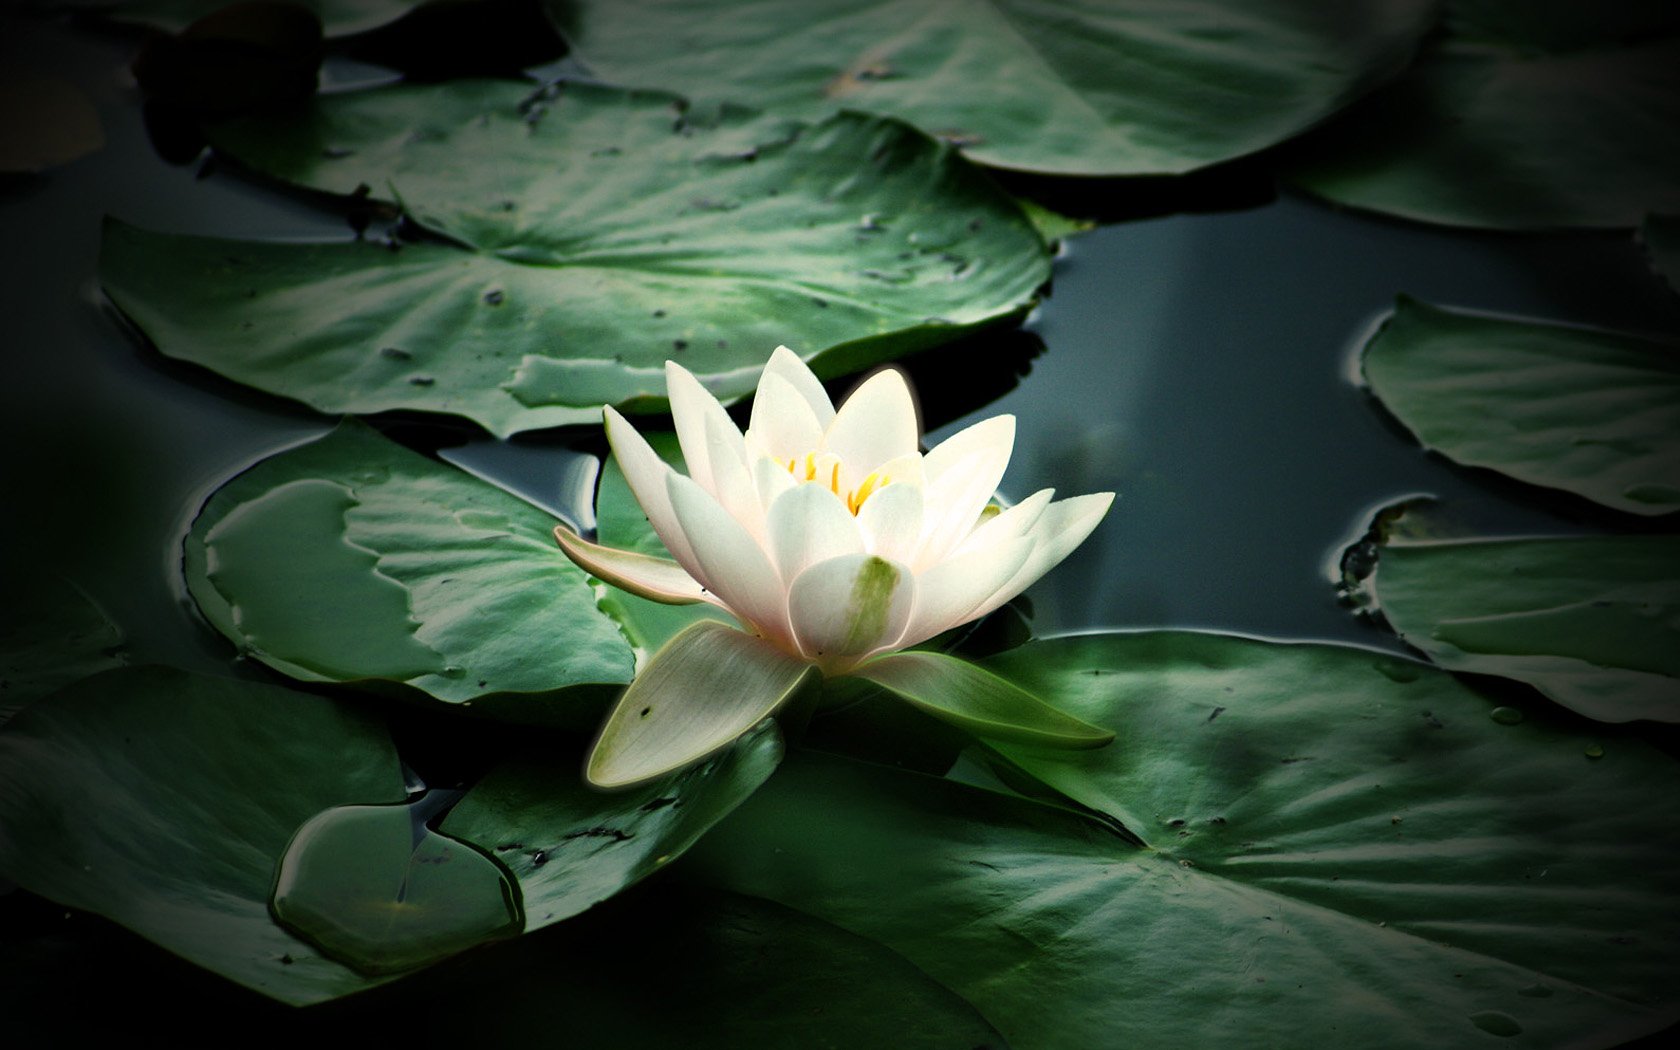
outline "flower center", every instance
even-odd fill
[[[796,481],[822,483],[832,492],[843,499],[849,511],[855,516],[872,493],[889,484],[892,479],[880,470],[872,472],[854,489],[842,489],[840,459],[832,453],[808,452],[804,457],[792,457],[786,463],[787,469]]]

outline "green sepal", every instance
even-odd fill
[[[924,651],[906,651],[875,659],[854,673],[889,690],[925,712],[984,737],[1065,748],[1089,749],[1108,744],[1115,733],[1070,716],[994,673],[946,654]]]

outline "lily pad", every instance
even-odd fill
[[[184,565],[189,590],[210,623],[254,658],[299,680],[384,686],[522,721],[592,728],[610,695],[632,676],[632,654],[615,621],[599,610],[588,579],[553,546],[553,516],[477,478],[412,452],[352,420],[312,443],[279,453],[224,484],[206,503],[186,536]]]
[[[1666,514],[1680,508],[1680,343],[1606,331],[1489,317],[1439,308],[1404,298],[1363,351],[1362,368],[1373,393],[1425,445],[1462,464],[1486,467],[1530,483],[1569,491],[1616,509],[1644,515]]]
[[[1286,170],[1289,181],[1337,203],[1427,222],[1500,229],[1637,226],[1648,211],[1680,212],[1680,21],[1671,5],[1640,2],[1605,6],[1501,0],[1455,0],[1442,34],[1409,71],[1303,145]]]
[[[440,824],[443,832],[475,843],[501,860],[518,879],[526,913],[526,930],[536,930],[576,915],[668,865],[767,780],[782,758],[782,739],[773,722],[765,721],[718,755],[673,777],[630,791],[605,794],[584,786],[580,762],[555,763],[552,755],[506,761],[470,791]]]
[[[166,354],[203,364],[236,380],[332,412],[368,413],[402,408],[467,415],[498,435],[570,423],[598,424],[603,403],[644,409],[664,404],[664,360],[678,359],[724,399],[749,394],[771,350],[788,343],[825,375],[840,375],[1022,315],[1050,273],[1049,251],[1018,205],[953,151],[894,121],[843,113],[811,127],[731,112],[709,122],[689,121],[674,97],[573,84],[538,90],[529,83],[454,81],[439,85],[404,85],[322,98],[302,115],[238,121],[213,133],[218,148],[287,181],[336,193],[368,192],[398,200],[415,221],[463,243],[259,243],[153,233],[108,223],[99,271],[108,294]]]
[[[57,0],[63,6],[96,10],[116,21],[141,25],[176,33],[206,16],[233,5],[234,0]],[[318,17],[327,36],[344,36],[366,31],[396,20],[429,0],[286,0],[313,13]]]
[[[1647,216],[1640,230],[1639,237],[1654,269],[1673,290],[1680,293],[1680,215],[1654,215]]]
[[[777,777],[700,845],[682,869],[705,881],[769,898],[886,944],[975,1005],[1019,1050],[1108,1046],[1202,1046],[1226,1044],[1234,1031],[1252,1045],[1456,1046],[1519,1032],[1536,1045],[1609,1046],[1680,1017],[1673,981],[1680,910],[1672,891],[1680,872],[1674,798],[1680,797],[1680,766],[1634,739],[1589,737],[1542,707],[1514,726],[1488,717],[1493,705],[1440,670],[1371,651],[1176,631],[1037,641],[989,661],[991,669],[1118,736],[1110,748],[1053,758],[1013,749],[1012,758],[1064,792],[1124,821],[1136,838],[1074,813],[944,780],[807,755],[792,756]],[[1601,739],[1604,757],[1590,761],[1583,748]]]
[[[1023,0],[769,0],[646,0],[547,0],[551,15],[581,61],[602,78],[622,84],[670,89],[697,99],[732,101],[807,118],[842,107],[896,116],[963,146],[970,157],[987,165],[1069,175],[1127,175],[1179,173],[1264,149],[1317,123],[1401,68],[1435,15],[1428,2],[1316,4],[1307,0],[1181,5],[1078,0],[1049,8]]]
[[[405,794],[397,756],[379,720],[325,700],[268,684],[203,677],[161,667],[112,670],[80,681],[22,710],[0,733],[0,874],[63,905],[104,915],[193,962],[273,998],[299,1005],[335,998],[379,983],[325,957],[275,924],[267,908],[276,865],[296,827],[324,809],[350,803],[399,802]]]
[[[4,577],[6,601],[0,607],[0,727],[27,704],[75,680],[126,663],[121,630],[77,587],[55,574],[7,569]]]
[[[1413,540],[1392,534],[1376,546],[1376,566],[1360,585],[1365,602],[1380,611],[1397,633],[1439,665],[1452,670],[1496,675],[1527,683],[1555,701],[1590,718],[1613,723],[1641,719],[1680,723],[1680,537],[1657,535],[1507,539]]]

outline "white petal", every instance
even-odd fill
[[[790,490],[798,484],[784,463],[778,462],[769,456],[760,456],[753,465],[753,476],[761,507],[767,512],[781,495]]]
[[[918,452],[919,428],[914,402],[904,376],[897,369],[885,368],[868,378],[843,403],[824,433],[823,449],[837,454],[853,474],[861,476],[896,458]]]
[[[744,460],[740,434],[726,415],[721,422],[713,416],[706,419],[707,454],[712,474],[712,492],[727,513],[743,525],[762,548],[765,539],[764,513],[753,478]]]
[[[982,616],[1008,601],[1036,581],[1070,554],[1095,528],[1111,506],[1114,498],[1114,493],[1098,493],[1074,497],[1051,504],[1026,538],[1034,542],[1034,549],[1025,563],[1008,582],[974,611],[972,617]]]
[[[1006,463],[994,454],[983,450],[969,455],[930,481],[925,489],[924,530],[923,542],[914,564],[919,573],[945,559],[982,524],[981,514],[994,495]]]
[[[724,433],[733,435],[733,443],[737,448],[737,457],[744,465],[746,457],[742,436],[717,399],[685,368],[673,361],[666,361],[667,392],[674,424],[690,476],[712,495],[720,495],[715,479],[709,448],[711,427],[716,426]]]
[[[826,488],[816,484],[800,484],[786,492],[772,505],[767,517],[769,545],[783,581],[791,582],[813,564],[840,556],[864,553],[863,541],[856,521],[839,498]]]
[[[612,585],[658,602],[669,604],[690,604],[713,599],[676,561],[609,547],[584,540],[563,526],[556,526],[553,533],[564,553],[584,571]]]
[[[1054,494],[1054,489],[1046,488],[1034,493],[1014,506],[1006,508],[981,524],[952,552],[953,557],[1025,536],[1039,520]]]
[[[778,376],[766,373],[760,380],[752,407],[749,427],[746,435],[747,445],[756,454],[767,455],[784,463],[816,449],[822,438],[823,428],[805,398],[790,383]]]
[[[1006,467],[1011,455],[1016,428],[1014,415],[1003,414],[976,423],[951,436],[928,452],[923,459],[927,476],[930,483],[971,454],[986,454],[988,461],[999,458]]]
[[[1014,578],[1031,556],[1035,543],[1029,538],[1015,538],[999,545],[978,550],[946,560],[918,576],[916,604],[906,630],[897,643],[898,648],[913,646],[943,631],[978,617],[981,606]]]
[[[610,446],[631,490],[658,536],[675,559],[693,575],[696,565],[692,548],[672,507],[667,489],[666,478],[675,474],[627,420],[610,406],[604,409],[604,423]]]
[[[915,581],[907,567],[872,555],[854,554],[828,560],[812,565],[794,581],[789,593],[789,610],[804,656],[819,663],[827,673],[845,673],[861,659],[891,645],[902,634],[914,603]]]
[[[907,483],[893,483],[871,493],[858,510],[856,523],[864,538],[865,550],[885,558],[910,564],[920,545],[923,522],[923,496],[920,486]]]
[[[775,376],[790,384],[808,404],[820,428],[826,428],[835,416],[833,405],[820,381],[799,356],[785,346],[778,346],[771,356],[761,377]]]
[[[792,636],[787,624],[786,596],[782,581],[761,548],[745,528],[726,513],[715,498],[690,479],[672,471],[666,481],[672,506],[693,548],[697,570],[689,570],[703,586],[716,595],[732,613],[753,625],[766,639],[791,648]]]

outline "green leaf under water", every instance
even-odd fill
[[[1680,909],[1671,890],[1680,874],[1675,815],[1680,773],[1672,759],[1626,736],[1591,735],[1539,704],[1517,725],[1489,717],[1494,706],[1447,674],[1411,661],[1356,648],[1280,644],[1184,631],[1034,641],[988,662],[996,671],[1118,736],[1108,749],[1054,755],[1010,748],[1012,762],[1068,795],[1123,822],[1143,844],[1089,818],[953,782],[813,756],[792,756],[777,777],[700,845],[682,869],[705,881],[775,900],[884,943],[974,1004],[1019,1050],[1224,1045],[1234,1031],[1254,1046],[1458,1046],[1519,1032],[1536,1045],[1609,1046],[1673,1022],[1680,1012],[1671,976],[1680,960]]]
[[[598,424],[603,403],[643,409],[664,404],[664,360],[679,360],[725,400],[748,395],[772,349],[789,344],[823,375],[845,374],[1023,314],[1051,272],[1048,250],[1017,204],[953,151],[894,121],[842,113],[811,127],[730,112],[709,123],[687,120],[673,97],[572,83],[538,91],[530,82],[455,81],[324,96],[300,115],[254,118],[217,129],[217,148],[282,179],[335,193],[368,192],[399,201],[414,220],[463,243],[265,243],[151,233],[113,221],[106,228],[99,274],[109,295],[164,352],[328,412],[369,413],[403,408],[468,416],[498,435],[563,424]]]
[[[1569,491],[1616,509],[1644,515],[1666,514],[1680,508],[1680,344],[1615,332],[1490,317],[1448,310],[1404,298],[1363,350],[1362,369],[1374,395],[1425,445],[1462,464],[1486,467],[1530,483]]]
[[[1520,0],[1452,0],[1444,32],[1408,72],[1303,144],[1285,169],[1288,180],[1336,203],[1433,223],[1502,229],[1636,226],[1649,211],[1680,212],[1680,20],[1673,4],[1641,2],[1598,5]]]
[[[348,422],[316,441],[272,456],[226,483],[207,501],[187,535],[184,560],[188,589],[210,623],[254,658],[303,681],[406,684],[398,691],[471,706],[494,716],[581,728],[592,726],[612,692],[632,677],[633,654],[615,622],[599,609],[588,578],[565,558],[552,541],[553,516],[471,475],[407,450],[360,423]]]
[[[1380,611],[1397,633],[1436,663],[1451,670],[1496,675],[1525,682],[1557,702],[1588,717],[1613,723],[1641,719],[1680,723],[1680,537],[1657,535],[1415,541],[1392,535],[1376,546],[1376,567],[1360,585],[1366,603]]]
[[[122,633],[78,587],[55,574],[6,566],[0,575],[5,599],[0,604],[0,726],[25,705],[75,680],[125,663]]]
[[[1305,0],[1174,4],[1080,0],[1048,6],[1025,0],[774,0],[765,3],[739,0],[547,0],[551,16],[587,68],[613,83],[675,90],[696,99],[738,102],[804,118],[844,108],[894,115],[960,145],[977,161],[1002,167],[1071,175],[1125,175],[1179,173],[1267,148],[1320,121],[1401,68],[1434,15],[1427,0],[1326,4]]]
[[[274,923],[267,908],[276,865],[296,827],[323,810],[352,803],[393,803],[405,798],[399,761],[380,720],[314,696],[263,683],[204,677],[170,669],[149,667],[108,671],[72,685],[24,709],[0,733],[0,875],[58,903],[104,915],[185,958],[266,995],[297,1005],[357,992],[378,982],[322,955]]]

